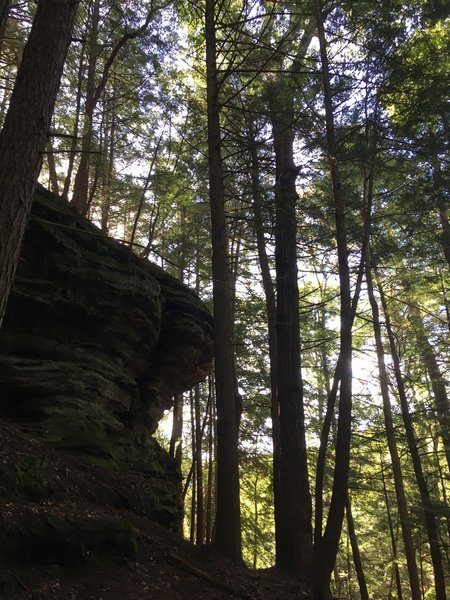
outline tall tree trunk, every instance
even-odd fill
[[[347,495],[346,506],[346,512],[348,531],[352,550],[353,560],[357,577],[360,593],[361,600],[369,600],[369,598],[366,580],[364,573],[362,561],[356,534],[354,521],[351,506],[350,498]]]
[[[47,141],[50,124],[70,39],[78,2],[74,0],[40,0],[30,34],[24,50],[10,105],[0,137],[0,326],[3,319],[10,290],[19,259],[23,235],[29,218],[33,196],[41,165],[42,157]]]
[[[100,11],[100,0],[93,0],[92,4],[91,25],[89,36],[89,42],[86,95],[80,159],[74,182],[74,188],[72,200],[72,204],[82,212],[85,212],[88,206],[89,170],[91,155],[93,131],[93,120],[94,112],[99,96],[95,101],[96,85],[97,58],[99,52],[98,37],[99,33]]]
[[[11,3],[12,0],[0,0],[0,53],[1,53],[3,42],[5,36],[6,28],[8,20],[8,16]]]
[[[216,397],[217,413],[217,509],[214,544],[220,552],[235,562],[242,562],[241,534],[238,438],[238,412],[236,404],[236,382],[234,348],[233,297],[234,297],[225,211],[225,197],[221,148],[221,133],[219,115],[219,87],[217,78],[215,0],[206,0],[205,15],[208,137],[209,188],[211,219],[212,261],[215,358]]]
[[[280,472],[281,448],[279,411],[277,362],[278,364],[277,339],[277,315],[275,286],[272,279],[264,234],[263,203],[263,196],[261,191],[259,161],[257,150],[255,133],[252,121],[249,122],[249,145],[251,165],[251,181],[254,217],[254,224],[259,262],[265,299],[268,328],[269,359],[270,371],[271,401],[272,437],[273,451],[273,486],[275,523],[281,523]],[[280,528],[275,526],[276,547],[280,547]]]
[[[382,397],[386,434],[392,464],[397,502],[401,525],[411,591],[411,600],[421,600],[421,592],[419,578],[415,556],[415,551],[410,517],[407,504],[400,459],[398,452],[393,421],[392,410],[389,395],[389,385],[384,356],[378,305],[374,294],[371,270],[367,266],[366,275],[368,294],[373,316],[373,325],[379,373],[380,388]]]
[[[196,441],[195,447],[196,475],[196,545],[202,545],[204,540],[204,503],[203,480],[203,470],[202,449],[203,433],[204,429],[201,425],[200,410],[200,386],[196,384],[194,392],[195,429]]]
[[[183,425],[183,395],[181,394],[174,397],[173,418],[172,429],[169,447],[169,456],[177,462],[177,469],[181,471],[181,445]]]
[[[398,564],[399,564],[398,557],[396,535],[394,529],[389,501],[389,498],[386,484],[385,469],[382,458],[382,454],[380,450],[380,459],[383,493],[385,503],[392,550],[392,557],[398,600],[403,600],[403,595],[400,574]]]
[[[392,329],[389,311],[384,292],[378,273],[374,270],[378,290],[385,320],[385,325],[388,338],[400,402],[405,431],[418,489],[420,494],[433,567],[436,596],[436,600],[446,600],[445,577],[442,562],[442,558],[439,543],[439,532],[432,502],[424,473],[411,417],[405,388],[400,365],[400,359],[397,351],[394,334]]]
[[[450,225],[447,208],[443,196],[441,195],[438,202],[438,210],[442,231],[440,238],[441,244],[447,263],[450,269]]]
[[[276,164],[275,204],[276,210],[275,235],[275,259],[277,300],[276,304],[277,378],[280,432],[280,454],[279,507],[275,514],[277,534],[276,560],[278,565],[288,569],[307,579],[310,575],[312,547],[311,498],[309,489],[302,382],[301,377],[299,305],[297,255],[297,230],[296,207],[298,196],[295,184],[298,170],[295,165],[293,148],[294,136],[292,127],[293,119],[293,105],[292,96],[286,89],[290,84],[284,81],[277,81],[269,87],[269,104]]]
[[[115,155],[117,120],[116,115],[116,81],[114,80],[112,95],[109,101],[104,101],[104,113],[107,109],[110,114],[110,118],[105,129],[105,151],[102,171],[101,194],[102,198],[101,207],[101,230],[108,232],[112,200],[112,187],[114,167]],[[108,107],[111,103],[111,108]]]
[[[50,138],[47,147],[47,153],[46,151],[48,170],[49,170],[50,188],[52,192],[58,195],[59,193],[59,189],[58,178],[57,174],[55,157],[53,147]]]
[[[81,47],[77,75],[77,89],[75,105],[75,119],[71,139],[67,170],[62,195],[65,200],[68,200],[68,196],[72,180],[72,175],[74,166],[79,134],[81,113],[82,89],[83,75],[86,67],[85,62],[84,46]]]
[[[208,402],[208,459],[207,482],[206,499],[205,532],[205,543],[208,544],[212,542],[213,522],[213,518],[215,479],[214,475],[215,453],[215,415],[214,410],[215,404],[212,398],[212,387],[211,374],[208,378],[209,395]]]
[[[352,403],[352,326],[353,320],[345,218],[345,208],[341,188],[341,182],[336,153],[336,145],[330,75],[325,34],[320,0],[315,0],[317,26],[320,48],[326,127],[327,150],[330,166],[335,213],[335,221],[339,271],[341,324],[340,329],[340,351],[338,368],[340,372],[339,407],[337,428],[335,462],[332,493],[328,517],[323,537],[315,536],[312,579],[314,600],[325,600],[330,598],[329,583],[338,551],[347,494],[348,477],[350,456]]]
[[[89,171],[90,156],[92,152],[93,124],[94,113],[99,100],[105,89],[109,79],[111,69],[119,53],[129,40],[136,38],[145,32],[149,25],[153,13],[149,12],[142,26],[124,33],[114,45],[104,65],[98,84],[96,83],[98,48],[98,38],[100,18],[100,0],[94,0],[92,16],[92,26],[90,34],[88,68],[88,78],[86,96],[84,121],[80,161],[75,179],[73,195],[71,203],[81,212],[85,213],[88,207]]]
[[[440,427],[440,434],[444,447],[448,467],[450,473],[450,402],[447,393],[445,381],[440,368],[433,348],[428,338],[419,309],[411,302],[409,306],[410,319],[416,334],[418,344],[418,348],[423,360],[424,365],[430,379],[434,398],[436,414]]]

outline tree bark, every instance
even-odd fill
[[[302,380],[301,375],[299,307],[297,253],[297,230],[296,207],[298,196],[295,184],[297,172],[293,156],[294,133],[292,128],[293,118],[293,101],[288,82],[282,80],[269,87],[269,105],[276,164],[275,203],[276,211],[275,234],[275,257],[277,298],[276,310],[277,366],[277,385],[280,431],[280,477],[279,486],[280,506],[276,513],[277,542],[276,557],[277,564],[292,571],[305,578],[310,576],[312,548],[311,501],[308,476]]]
[[[31,208],[32,200],[42,161],[42,153],[46,146],[50,124],[66,56],[69,45],[78,2],[74,0],[40,0],[31,31],[26,45],[3,128],[0,135],[0,326],[3,319],[9,294],[20,254],[22,240]]]
[[[386,484],[385,469],[382,458],[382,454],[380,450],[380,460],[383,494],[385,503],[392,550],[392,560],[394,567],[394,573],[397,591],[398,600],[403,600],[403,594],[401,584],[401,579],[398,564],[399,564],[398,557],[396,536],[394,529],[389,501],[389,498]]]
[[[366,275],[368,294],[373,316],[373,325],[379,373],[380,388],[382,397],[386,436],[392,463],[398,510],[400,518],[403,539],[409,577],[412,600],[421,600],[421,590],[415,555],[415,551],[410,517],[409,515],[401,468],[401,464],[396,442],[392,411],[389,395],[389,385],[384,356],[378,305],[374,294],[371,271],[369,265],[366,270]]]
[[[359,587],[361,600],[369,600],[369,597],[366,580],[364,573],[362,561],[358,543],[356,534],[354,521],[351,506],[350,498],[347,495],[346,506],[346,512],[348,531],[351,545],[354,564]]]
[[[151,13],[148,14],[142,26],[126,33],[119,39],[113,47],[108,58],[105,63],[100,79],[96,86],[96,82],[98,46],[98,39],[100,16],[100,0],[94,0],[88,69],[88,77],[83,131],[80,163],[75,178],[73,196],[71,202],[80,212],[85,213],[88,207],[89,172],[90,160],[90,155],[92,151],[93,123],[94,113],[100,98],[108,82],[111,69],[118,54],[128,41],[142,35],[148,27],[151,19]]]
[[[410,454],[417,484],[421,499],[433,567],[436,596],[436,600],[446,600],[445,577],[439,543],[439,532],[431,498],[421,462],[412,421],[400,366],[400,362],[391,325],[389,311],[379,276],[375,269],[376,282],[385,319],[385,326],[388,337],[402,414]]]
[[[59,195],[59,190],[58,177],[56,168],[56,164],[53,147],[50,139],[47,146],[47,163],[49,172],[50,188],[53,193]]]
[[[8,19],[9,10],[12,0],[0,0],[0,52],[2,45],[4,36],[5,36],[6,27]]]
[[[93,127],[92,123],[95,110],[100,94],[95,102],[94,100],[96,89],[95,83],[97,66],[97,58],[99,50],[98,40],[100,16],[100,0],[94,0],[92,4],[91,27],[89,35],[86,98],[85,102],[84,119],[82,137],[80,162],[75,176],[73,196],[71,203],[82,212],[86,211],[88,204],[89,173],[90,157],[92,146]]]
[[[275,523],[280,523],[282,510],[280,494],[280,472],[281,450],[277,366],[278,362],[277,339],[277,331],[276,326],[277,320],[276,295],[275,286],[272,279],[264,235],[263,198],[261,191],[259,168],[259,161],[253,124],[249,122],[249,141],[252,195],[253,199],[254,221],[259,262],[265,299],[268,330],[271,397],[271,409],[273,456],[273,478],[274,512]],[[275,527],[276,548],[280,546],[280,527]]]
[[[430,379],[433,394],[436,413],[440,428],[440,436],[442,440],[447,461],[448,468],[450,473],[450,402],[447,393],[446,384],[437,360],[435,354],[434,350],[428,338],[419,309],[411,302],[409,310],[411,323],[415,331],[418,344],[419,351],[422,357],[424,365]]]
[[[329,160],[335,211],[335,222],[339,272],[341,325],[340,326],[340,350],[338,367],[340,378],[339,403],[336,443],[335,462],[332,492],[328,517],[323,537],[315,536],[312,582],[314,600],[325,600],[330,598],[329,585],[339,545],[347,493],[350,456],[352,403],[352,326],[353,320],[345,216],[345,208],[341,188],[341,182],[336,152],[336,147],[331,85],[326,41],[320,0],[315,0],[317,26],[320,48],[326,127],[327,150]]]
[[[201,424],[200,409],[200,386],[196,384],[194,391],[195,434],[196,438],[195,449],[196,473],[196,545],[202,545],[204,540],[204,508],[203,475],[202,445],[203,439],[203,433],[204,429]]]
[[[236,404],[236,380],[233,342],[234,338],[233,307],[234,290],[233,290],[225,209],[225,197],[221,151],[221,133],[219,115],[219,88],[217,78],[215,0],[206,0],[205,22],[207,94],[209,189],[211,218],[212,261],[215,361],[217,420],[217,508],[214,544],[219,551],[234,562],[242,562],[241,534],[238,438],[238,412]]]

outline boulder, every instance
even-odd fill
[[[170,407],[173,396],[192,387],[206,376],[211,364],[213,348],[211,315],[196,294],[154,264],[135,255],[129,247],[109,238],[61,199],[40,187],[36,194],[15,281],[0,334],[0,415],[9,422],[19,424],[20,429],[59,453],[70,454],[89,465],[124,473],[140,474],[145,480],[142,485],[151,500],[141,509],[164,515],[160,520],[176,528],[179,522],[177,474],[167,455],[152,437],[162,413]],[[172,507],[169,517],[164,509],[169,503]],[[160,481],[170,481],[170,489]]]

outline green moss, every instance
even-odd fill
[[[116,562],[126,558],[135,558],[137,550],[137,530],[126,520],[65,517],[58,514],[46,512],[44,513],[29,513],[14,522],[3,522],[0,526],[0,554],[10,568],[22,568],[36,564],[47,564],[67,566],[81,566],[92,562],[105,561]]]
[[[54,490],[54,486],[49,473],[49,466],[46,460],[38,456],[29,455],[25,457],[20,461],[14,464],[0,464],[0,477],[1,481],[0,496],[10,499],[22,499],[34,501],[39,501],[47,498],[53,494]]]

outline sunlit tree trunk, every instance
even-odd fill
[[[200,406],[200,386],[196,385],[194,392],[195,433],[196,439],[195,447],[196,477],[196,545],[202,545],[204,540],[204,500],[203,477],[203,466],[202,451],[203,433],[204,429],[201,425]]]
[[[216,37],[215,0],[206,0],[205,22],[207,94],[209,189],[211,218],[212,264],[214,324],[215,364],[217,419],[217,508],[214,543],[218,550],[235,562],[241,562],[241,530],[239,484],[238,430],[238,412],[236,404],[236,380],[233,342],[234,338],[233,307],[234,289],[233,291],[225,208],[225,198],[221,149],[221,133],[219,115],[220,110],[216,60]]]
[[[54,106],[62,74],[78,3],[74,0],[41,0],[38,5],[32,28],[26,45],[3,128],[0,134],[0,325],[3,319],[9,294],[20,254],[22,240],[31,209],[33,196],[41,165],[42,155],[46,145]]]
[[[411,302],[409,306],[410,319],[416,334],[418,345],[418,349],[422,357],[423,362],[431,383],[434,399],[436,414],[440,427],[440,433],[444,448],[448,467],[450,473],[450,402],[447,393],[446,384],[436,357],[433,347],[430,342],[422,320],[422,317],[417,307]]]
[[[215,476],[214,468],[215,460],[215,404],[212,397],[212,387],[211,374],[208,378],[209,397],[208,404],[208,463],[207,476],[206,499],[205,530],[205,543],[207,544],[211,543],[213,530],[214,504]]]
[[[179,394],[174,397],[173,418],[172,428],[169,449],[169,456],[176,461],[178,470],[181,472],[182,442],[183,420],[183,395]]]
[[[197,509],[196,511],[197,495],[196,460],[196,443],[197,439],[195,427],[194,395],[192,389],[189,394],[190,421],[191,437],[191,470],[186,482],[187,486],[190,480],[191,484],[191,493],[190,516],[190,530],[189,541],[193,544],[195,543],[196,525]]]
[[[75,161],[80,126],[82,93],[82,85],[84,72],[86,67],[84,46],[82,46],[80,52],[77,74],[77,87],[75,103],[75,116],[72,134],[71,133],[70,150],[68,156],[68,165],[62,193],[62,197],[67,200],[72,181],[72,177]]]
[[[379,375],[380,388],[383,404],[383,409],[387,441],[392,463],[397,502],[407,563],[412,600],[421,600],[421,591],[415,555],[415,551],[410,517],[408,509],[400,460],[396,442],[392,411],[389,395],[389,384],[385,362],[378,306],[373,289],[371,270],[369,266],[366,270],[366,277],[369,299],[371,305]]]
[[[403,600],[403,596],[399,566],[399,561],[397,547],[397,537],[394,529],[388,492],[386,484],[385,468],[380,450],[380,460],[383,494],[385,505],[392,551],[392,557],[394,576],[396,585],[398,600]]]
[[[48,170],[49,174],[50,186],[51,191],[56,194],[59,194],[59,190],[58,177],[56,168],[56,164],[53,146],[52,145],[51,138],[47,145],[47,150],[45,154],[47,161]]]
[[[359,587],[361,600],[369,600],[367,585],[357,538],[356,534],[354,521],[351,506],[350,498],[347,496],[346,507],[346,512],[348,532],[351,545],[354,564]]]
[[[400,360],[397,350],[394,333],[392,329],[389,311],[382,284],[376,270],[374,272],[376,279],[378,292],[383,310],[386,330],[389,342],[390,350],[401,408],[403,421],[410,454],[417,484],[421,499],[433,567],[436,595],[436,600],[446,600],[445,579],[439,542],[439,532],[433,506],[419,453],[408,402],[400,365]]]

